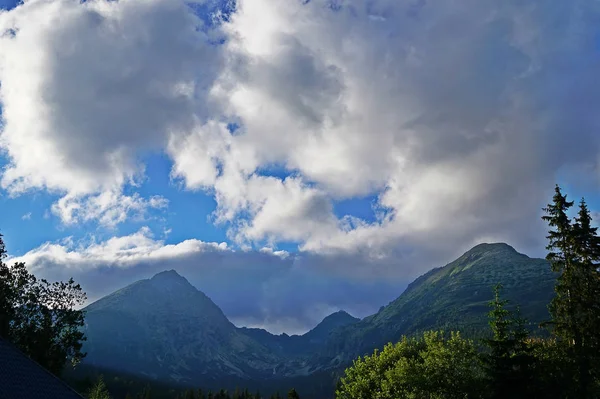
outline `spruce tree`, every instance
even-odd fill
[[[104,380],[102,376],[100,376],[98,380],[94,386],[89,390],[87,397],[89,399],[111,399],[111,397],[104,382]]]
[[[563,338],[572,343],[575,338],[575,312],[573,300],[573,273],[575,265],[574,242],[574,230],[567,213],[574,203],[567,200],[567,196],[562,194],[560,187],[556,185],[553,203],[542,209],[547,213],[541,218],[547,222],[551,228],[547,237],[549,242],[546,248],[549,252],[545,258],[550,262],[553,271],[559,273],[555,289],[556,294],[549,305],[549,309],[552,316],[551,327],[556,336]]]
[[[573,224],[566,213],[573,205],[573,201],[567,201],[567,196],[562,194],[557,184],[552,204],[543,209],[548,214],[542,218],[549,223],[551,229],[547,237],[549,241],[547,248],[549,252],[546,258],[551,262],[552,270],[559,273],[555,287],[555,295],[549,307],[552,318],[552,332],[561,343],[566,346],[566,352],[569,369],[573,377],[575,396],[582,399],[595,397],[593,391],[594,377],[592,373],[598,349],[597,343],[599,319],[598,303],[599,299],[598,264],[600,257],[600,245],[595,228],[591,227],[591,217],[584,200],[580,204],[579,213]]]
[[[489,304],[492,309],[488,313],[490,326],[492,331],[492,338],[484,340],[490,351],[482,356],[489,384],[489,390],[491,398],[530,398],[531,384],[533,377],[532,369],[534,361],[530,347],[526,344],[530,334],[525,327],[525,320],[521,318],[519,312],[515,315],[505,308],[509,301],[500,298],[502,284],[497,284],[494,288],[495,297]]]
[[[583,197],[579,206],[579,211],[574,224],[574,248],[577,258],[577,274],[578,292],[576,305],[577,309],[576,321],[580,332],[580,343],[575,347],[576,351],[577,372],[579,379],[579,396],[584,397],[595,397],[594,388],[594,380],[598,378],[598,370],[600,364],[600,274],[598,270],[600,263],[600,239],[597,235],[597,228],[591,226],[592,220],[589,210]]]

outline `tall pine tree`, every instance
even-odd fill
[[[577,280],[579,287],[577,299],[577,323],[580,330],[580,344],[576,347],[578,351],[577,362],[577,371],[579,378],[580,394],[594,397],[599,392],[594,392],[594,380],[598,378],[598,369],[600,365],[600,274],[598,270],[600,263],[600,239],[597,235],[597,228],[591,226],[592,220],[590,212],[583,198],[579,206],[579,211],[574,224],[574,248],[577,258]]]
[[[551,228],[547,237],[549,241],[547,248],[549,252],[546,258],[551,262],[552,270],[559,273],[555,287],[555,295],[549,307],[552,317],[552,331],[556,338],[566,346],[566,351],[575,386],[573,390],[576,397],[584,399],[595,397],[593,372],[598,352],[599,302],[600,285],[598,274],[598,261],[600,257],[600,242],[596,234],[596,228],[591,227],[591,217],[584,200],[581,202],[578,216],[573,224],[566,213],[573,205],[556,185],[553,203],[544,208],[546,215],[542,218],[548,222]]]
[[[553,203],[542,209],[547,213],[541,218],[548,222],[551,229],[547,238],[549,242],[546,248],[549,252],[545,258],[550,262],[553,271],[559,273],[555,289],[556,294],[549,305],[549,309],[552,316],[551,326],[555,335],[565,339],[571,343],[576,339],[575,312],[573,300],[573,273],[575,265],[574,242],[574,236],[573,227],[567,213],[574,203],[567,200],[567,196],[562,194],[560,187],[556,185]]]
[[[530,347],[527,343],[530,334],[525,327],[525,320],[521,318],[518,312],[514,316],[506,307],[508,301],[500,298],[500,294],[502,287],[500,283],[494,287],[495,298],[488,304],[492,308],[488,314],[492,335],[491,339],[484,340],[484,344],[489,348],[489,353],[484,354],[482,358],[489,385],[490,398],[530,398],[534,392],[532,381],[533,377],[533,365],[535,360]]]

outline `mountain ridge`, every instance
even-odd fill
[[[553,295],[555,276],[546,260],[529,257],[516,251],[512,246],[504,243],[484,243],[473,247],[455,260],[441,267],[434,268],[414,280],[398,298],[381,308],[379,312],[364,318],[354,326],[342,329],[310,363],[313,370],[342,365],[357,357],[370,353],[375,348],[380,348],[388,342],[396,342],[403,335],[408,335],[431,329],[460,329],[464,331],[481,331],[487,328],[488,301],[492,299],[493,287],[497,282],[503,285],[503,297],[510,300],[512,306],[519,304],[523,315],[534,324],[546,320],[549,316],[546,305]]]
[[[179,381],[226,376],[256,379],[285,378],[336,369],[348,364],[357,356],[366,354],[390,341],[396,341],[404,334],[413,334],[426,329],[448,328],[478,331],[486,326],[487,301],[491,300],[493,284],[502,283],[505,288],[503,296],[521,305],[523,315],[538,323],[547,315],[546,305],[553,294],[554,277],[546,260],[527,257],[505,243],[483,243],[473,247],[445,266],[434,268],[416,279],[394,300],[374,314],[360,320],[343,311],[337,311],[326,317],[312,329],[303,335],[274,335],[263,329],[234,326],[216,304],[174,270],[163,271],[148,279],[138,281],[88,305],[87,332],[91,333],[88,346],[91,350],[90,363],[110,367],[110,360],[98,361],[98,352],[109,354],[124,349],[129,357],[120,359],[128,365],[128,370],[151,376]],[[104,335],[117,341],[113,344],[98,344]]]

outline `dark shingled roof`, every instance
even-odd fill
[[[65,383],[28,357],[12,344],[0,337],[0,399],[81,399],[83,398]]]

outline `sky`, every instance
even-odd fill
[[[390,0],[205,0],[87,0],[0,0],[0,228],[12,261],[24,261],[35,274],[52,280],[76,278],[92,301],[130,283],[173,268],[215,301],[236,325],[263,327],[275,333],[305,332],[328,314],[341,309],[363,318],[397,297],[411,280],[434,267],[443,266],[480,242],[504,242],[531,256],[544,256],[545,234],[541,208],[548,203],[558,182],[573,200],[584,196],[595,214],[600,210],[600,78],[600,2],[585,0],[564,2],[473,0],[462,1]]]

